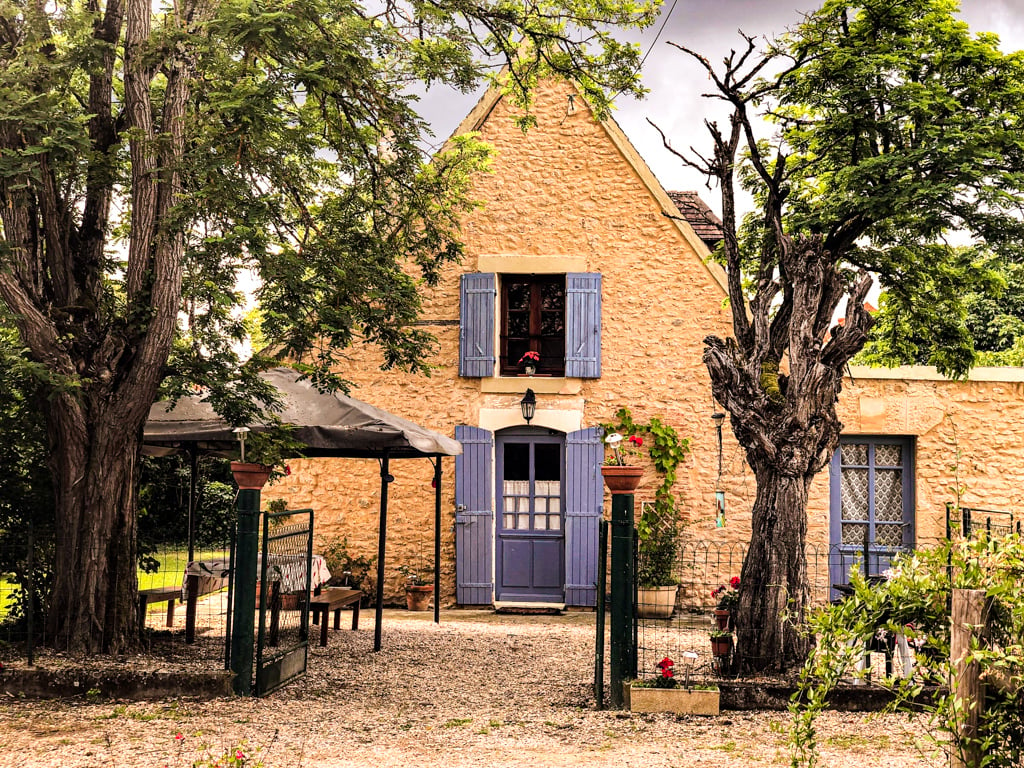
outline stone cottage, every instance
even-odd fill
[[[695,193],[667,193],[613,120],[597,123],[570,83],[548,82],[536,93],[536,126],[524,133],[514,124],[515,109],[495,90],[486,94],[457,130],[478,132],[497,150],[491,173],[479,175],[472,194],[485,203],[462,223],[467,258],[447,271],[438,288],[425,290],[421,324],[440,341],[430,377],[381,371],[371,352],[356,349],[344,375],[358,384],[354,395],[462,441],[465,455],[445,467],[441,602],[445,604],[513,606],[594,606],[598,524],[607,505],[599,471],[605,450],[596,427],[627,406],[638,421],[658,416],[690,441],[676,487],[689,539],[725,545],[747,541],[755,483],[726,423],[720,449],[707,373],[701,361],[704,335],[730,333],[723,273],[708,257],[718,235],[715,218]],[[965,504],[1001,509],[1015,508],[1024,485],[1024,452],[1017,434],[1024,421],[1024,372],[1016,369],[976,370],[966,382],[945,381],[930,369],[854,369],[839,403],[846,432],[830,472],[822,473],[811,492],[809,544],[822,550],[876,546],[921,544],[945,533],[945,505],[959,488]],[[376,553],[378,476],[375,464],[353,460],[292,461],[292,476],[266,493],[285,498],[292,507],[314,507],[318,538],[345,537],[351,552]],[[427,462],[404,462],[390,489],[388,594],[396,598],[402,581],[394,566],[432,561],[433,517],[432,469]],[[651,498],[658,479],[648,470],[636,503]],[[529,388],[537,400],[528,424],[520,404]],[[537,352],[537,371],[528,376],[521,361],[527,351]],[[720,518],[716,491],[724,492],[725,514]]]

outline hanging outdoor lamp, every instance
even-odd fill
[[[524,396],[520,402],[523,417],[528,426],[534,416],[536,408],[536,396],[532,389],[528,388]]]
[[[718,489],[721,481],[722,472],[723,450],[723,437],[722,432],[723,426],[726,416],[724,412],[715,411],[711,417],[715,425],[717,436],[718,460],[718,469],[716,481],[715,499],[716,507],[716,528],[723,528],[725,524],[725,492]]]

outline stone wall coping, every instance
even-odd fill
[[[942,375],[933,366],[913,365],[892,367],[850,366],[849,377],[855,382],[859,379],[884,380],[958,381]],[[966,381],[1017,383],[1024,382],[1024,367],[974,367],[968,374]]]

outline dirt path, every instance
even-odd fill
[[[228,699],[200,702],[183,699],[152,703],[0,701],[0,768],[115,766],[189,766],[205,755],[241,748],[246,764],[257,754],[268,768],[370,767],[477,768],[484,766],[546,766],[627,767],[789,765],[786,713],[727,713],[712,719],[594,711],[591,697],[592,615],[545,618],[466,613],[447,616],[439,627],[429,623],[427,614],[385,613],[383,653],[372,654],[372,614],[358,633],[332,632],[328,649],[313,648],[308,676],[264,700]],[[938,756],[924,756],[916,745],[923,732],[903,718],[830,713],[820,722],[823,767],[862,768],[897,765],[912,768],[943,765]]]

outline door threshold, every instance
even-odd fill
[[[494,606],[495,610],[511,609],[546,610],[556,610],[561,611],[565,609],[565,603],[541,602],[506,601],[495,601]]]

